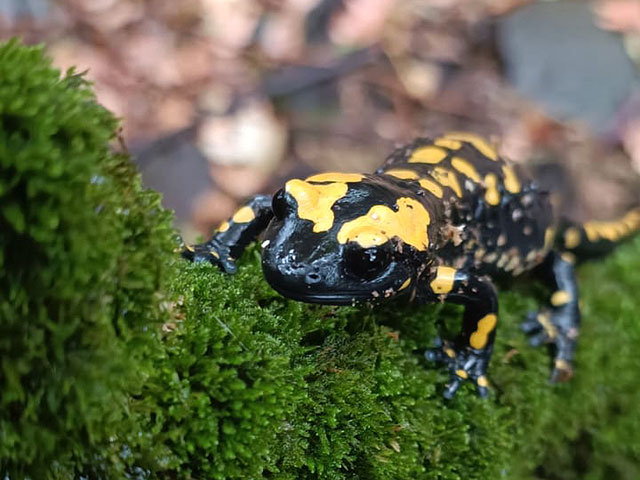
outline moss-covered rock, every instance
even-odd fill
[[[160,346],[155,325],[163,319],[162,283],[171,278],[168,266],[172,261],[173,240],[169,214],[160,208],[158,194],[142,190],[139,179],[125,156],[112,153],[109,148],[118,124],[112,115],[96,103],[89,85],[72,70],[62,77],[43,56],[42,48],[28,48],[13,40],[0,46],[0,290],[0,475],[15,479],[72,478],[72,472],[82,472],[86,467],[107,471],[119,462],[117,447],[120,438],[137,430],[127,419],[127,400],[147,374],[146,353]]]
[[[71,72],[62,78],[43,58],[41,48],[25,48],[13,42],[0,46],[0,319],[0,478],[21,479],[124,478],[147,479],[509,479],[640,479],[640,356],[640,303],[640,238],[623,246],[608,259],[579,267],[584,317],[575,377],[569,384],[549,385],[550,359],[547,351],[530,348],[518,324],[548,292],[528,280],[501,294],[500,328],[490,371],[493,396],[483,401],[466,385],[451,402],[441,398],[446,373],[427,364],[422,355],[440,329],[452,337],[460,322],[460,309],[445,305],[417,306],[389,305],[374,309],[309,306],[281,298],[262,279],[257,248],[250,249],[240,261],[239,274],[228,277],[208,265],[193,265],[177,261],[169,215],[160,208],[157,194],[143,190],[125,156],[112,153],[108,146],[117,125],[112,116],[96,104],[87,83]]]

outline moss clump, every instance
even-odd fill
[[[176,310],[175,330],[167,335],[165,355],[159,361],[154,379],[143,395],[150,421],[145,428],[174,456],[163,464],[144,464],[161,478],[394,479],[524,479],[635,478],[640,464],[640,440],[635,433],[640,417],[640,386],[636,373],[640,367],[636,351],[640,343],[640,326],[634,296],[640,286],[640,238],[606,260],[579,268],[585,316],[575,378],[568,384],[549,386],[550,358],[546,350],[530,348],[519,327],[525,312],[543,301],[546,291],[529,281],[501,295],[501,327],[490,371],[494,387],[491,400],[478,399],[471,387],[464,387],[450,403],[440,397],[446,374],[427,365],[421,354],[435,336],[437,323],[449,331],[456,331],[460,309],[440,305],[423,307],[391,305],[377,309],[308,306],[280,298],[263,281],[256,249],[243,258],[237,276],[225,276],[207,265],[183,265],[175,291],[185,296]]]
[[[376,309],[309,306],[281,298],[263,280],[255,247],[242,258],[237,276],[226,276],[208,265],[193,265],[176,261],[169,215],[159,207],[158,195],[143,190],[127,159],[108,150],[117,122],[95,102],[88,85],[71,71],[62,78],[43,57],[41,49],[21,47],[14,41],[0,47],[0,253],[0,451],[0,478],[20,479],[121,478],[148,479],[448,479],[627,479],[640,477],[640,355],[640,327],[636,297],[640,287],[640,238],[622,247],[608,259],[579,268],[585,317],[573,382],[553,387],[547,382],[551,363],[546,351],[529,348],[519,326],[525,312],[544,299],[544,290],[529,282],[501,294],[500,329],[490,372],[494,392],[489,400],[480,399],[466,386],[448,403],[441,396],[445,373],[426,364],[422,354],[440,328],[453,333],[460,321],[460,309],[441,305],[419,307],[392,304]]]
[[[170,274],[165,273],[172,256],[170,216],[160,208],[158,194],[144,191],[126,157],[111,153],[109,145],[118,124],[112,115],[96,103],[88,83],[71,71],[62,77],[43,56],[42,47],[28,48],[13,40],[0,46],[0,260],[0,460],[0,477],[15,479],[72,478],[72,473],[95,468],[109,471],[111,463],[118,464],[117,447],[118,439],[137,430],[127,420],[127,399],[147,373],[145,354],[160,345],[153,332],[164,314],[158,291]]]

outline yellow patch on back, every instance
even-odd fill
[[[346,183],[353,183],[361,181],[365,177],[361,174],[353,173],[329,172],[313,175],[305,179],[305,181],[310,182],[323,182]]]
[[[407,278],[403,283],[398,290],[399,291],[400,291],[408,287],[411,282],[411,278]]]
[[[426,190],[427,190],[433,194],[437,197],[441,199],[443,196],[443,191],[441,187],[436,183],[430,180],[426,179],[421,179],[420,181],[419,179],[419,184]]]
[[[435,167],[433,171],[429,173],[440,185],[451,188],[455,192],[458,197],[462,197],[462,191],[456,175],[455,173],[450,170],[440,167]]]
[[[439,138],[434,141],[435,145],[443,147],[454,150],[458,150],[462,147],[462,143],[460,141],[447,138]]]
[[[233,215],[232,220],[237,223],[247,223],[254,219],[255,219],[255,214],[251,208],[247,206],[241,208]]]
[[[437,269],[435,278],[431,281],[430,286],[433,292],[438,295],[443,294],[448,294],[452,289],[454,284],[456,269],[451,267],[443,266],[439,266]]]
[[[570,227],[565,231],[564,238],[564,243],[566,248],[572,249],[576,247],[580,244],[581,240],[581,235],[578,229],[574,227]]]
[[[343,224],[337,235],[338,242],[344,244],[350,241],[354,241],[364,248],[381,245],[395,236],[407,244],[421,251],[427,250],[429,243],[427,228],[430,222],[430,215],[423,205],[411,198],[403,197],[397,200],[398,212],[384,205],[376,205],[370,208],[367,214]]]
[[[224,232],[228,230],[230,226],[228,222],[226,221],[225,221],[221,223],[217,229],[217,232]]]
[[[521,185],[519,180],[515,172],[511,166],[507,165],[503,165],[502,169],[504,177],[504,183],[505,189],[509,192],[513,194],[518,194],[521,190]]]
[[[476,349],[480,349],[484,348],[488,340],[488,336],[495,327],[497,323],[497,315],[491,313],[484,316],[478,323],[476,331],[472,333],[470,337],[469,342],[471,346]]]
[[[458,171],[477,183],[481,182],[481,178],[474,166],[469,162],[459,157],[454,157],[451,162],[452,166]]]
[[[426,190],[427,190],[439,198],[443,198],[443,191],[440,185],[428,179],[421,178],[418,173],[412,170],[404,169],[392,169],[384,172],[386,174],[398,178],[406,180],[419,180],[419,184]]]
[[[433,146],[424,146],[416,149],[411,155],[408,161],[410,163],[421,163],[436,164],[442,161],[448,154],[444,149]]]
[[[318,233],[326,231],[330,229],[334,222],[334,214],[331,208],[336,201],[341,198],[347,193],[348,187],[346,183],[340,182],[325,184],[315,185],[299,179],[295,179],[287,182],[285,186],[285,191],[295,198],[298,205],[298,216],[303,219],[309,220],[314,223],[313,232]]]
[[[386,174],[397,178],[404,179],[411,179],[411,180],[420,178],[418,174],[415,171],[406,169],[393,169],[383,172]]]
[[[444,135],[444,138],[449,139],[463,141],[470,143],[481,153],[491,160],[496,161],[498,158],[496,151],[493,148],[485,139],[478,135],[470,133],[462,132],[451,132]]]
[[[500,202],[500,194],[497,188],[498,182],[497,175],[490,173],[485,176],[485,189],[486,187],[485,195],[485,199],[488,204],[494,206],[498,205]]]

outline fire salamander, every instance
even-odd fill
[[[225,222],[206,243],[184,247],[183,256],[193,261],[209,261],[230,274],[236,271],[235,261],[249,243],[262,234],[262,267],[267,282],[282,295],[299,301],[337,305],[380,301],[398,296],[414,302],[452,302],[464,305],[463,326],[456,342],[439,342],[425,353],[426,359],[445,365],[451,375],[443,395],[450,399],[464,381],[474,382],[479,396],[488,395],[487,370],[499,321],[497,294],[491,279],[499,275],[516,276],[537,266],[547,274],[552,291],[549,306],[527,316],[522,329],[532,336],[531,344],[553,343],[555,354],[552,380],[566,380],[572,376],[572,361],[580,324],[580,309],[573,263],[583,247],[606,247],[640,229],[640,207],[633,210],[618,221],[564,225],[552,205],[549,194],[498,155],[485,139],[470,133],[450,133],[433,140],[422,138],[394,151],[374,174],[325,173],[288,181],[273,197],[262,195],[254,197]]]

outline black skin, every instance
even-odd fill
[[[554,292],[555,305],[538,313],[530,313],[522,326],[534,345],[546,343],[555,346],[555,365],[551,380],[565,380],[571,377],[573,356],[580,322],[577,287],[572,263],[562,248],[553,248],[558,226],[548,195],[520,173],[508,178],[505,161],[497,157],[481,139],[449,136],[438,139],[419,139],[393,152],[378,171],[344,183],[349,187],[330,207],[333,218],[330,228],[320,232],[313,231],[314,221],[300,217],[301,208],[295,195],[283,188],[275,196],[256,196],[244,206],[251,208],[252,218],[238,216],[239,221],[231,220],[207,242],[185,249],[182,256],[193,261],[208,261],[228,273],[236,272],[235,262],[247,245],[261,235],[263,272],[268,283],[283,296],[305,302],[339,305],[380,302],[398,296],[417,303],[450,302],[465,305],[462,331],[453,343],[438,341],[436,346],[425,353],[426,359],[445,365],[451,375],[443,394],[451,399],[464,381],[473,382],[480,397],[488,394],[487,369],[493,348],[498,316],[498,298],[491,279],[496,276],[516,276],[535,267],[542,271]],[[385,232],[386,240],[375,245],[364,245],[352,239],[339,241],[339,232],[346,223],[367,216],[373,206],[385,206],[396,212],[400,211],[401,198],[415,200],[428,212],[428,246],[419,248],[411,244],[410,223]],[[410,162],[421,149],[435,144],[444,153],[443,158],[426,162]],[[307,179],[305,185],[314,188],[342,182],[339,176],[332,179]],[[457,187],[437,173],[438,168],[452,172],[457,179]],[[415,173],[415,178],[398,178],[397,169]],[[440,191],[423,187],[423,178],[440,186]],[[473,173],[455,164],[454,158],[472,165]]]

